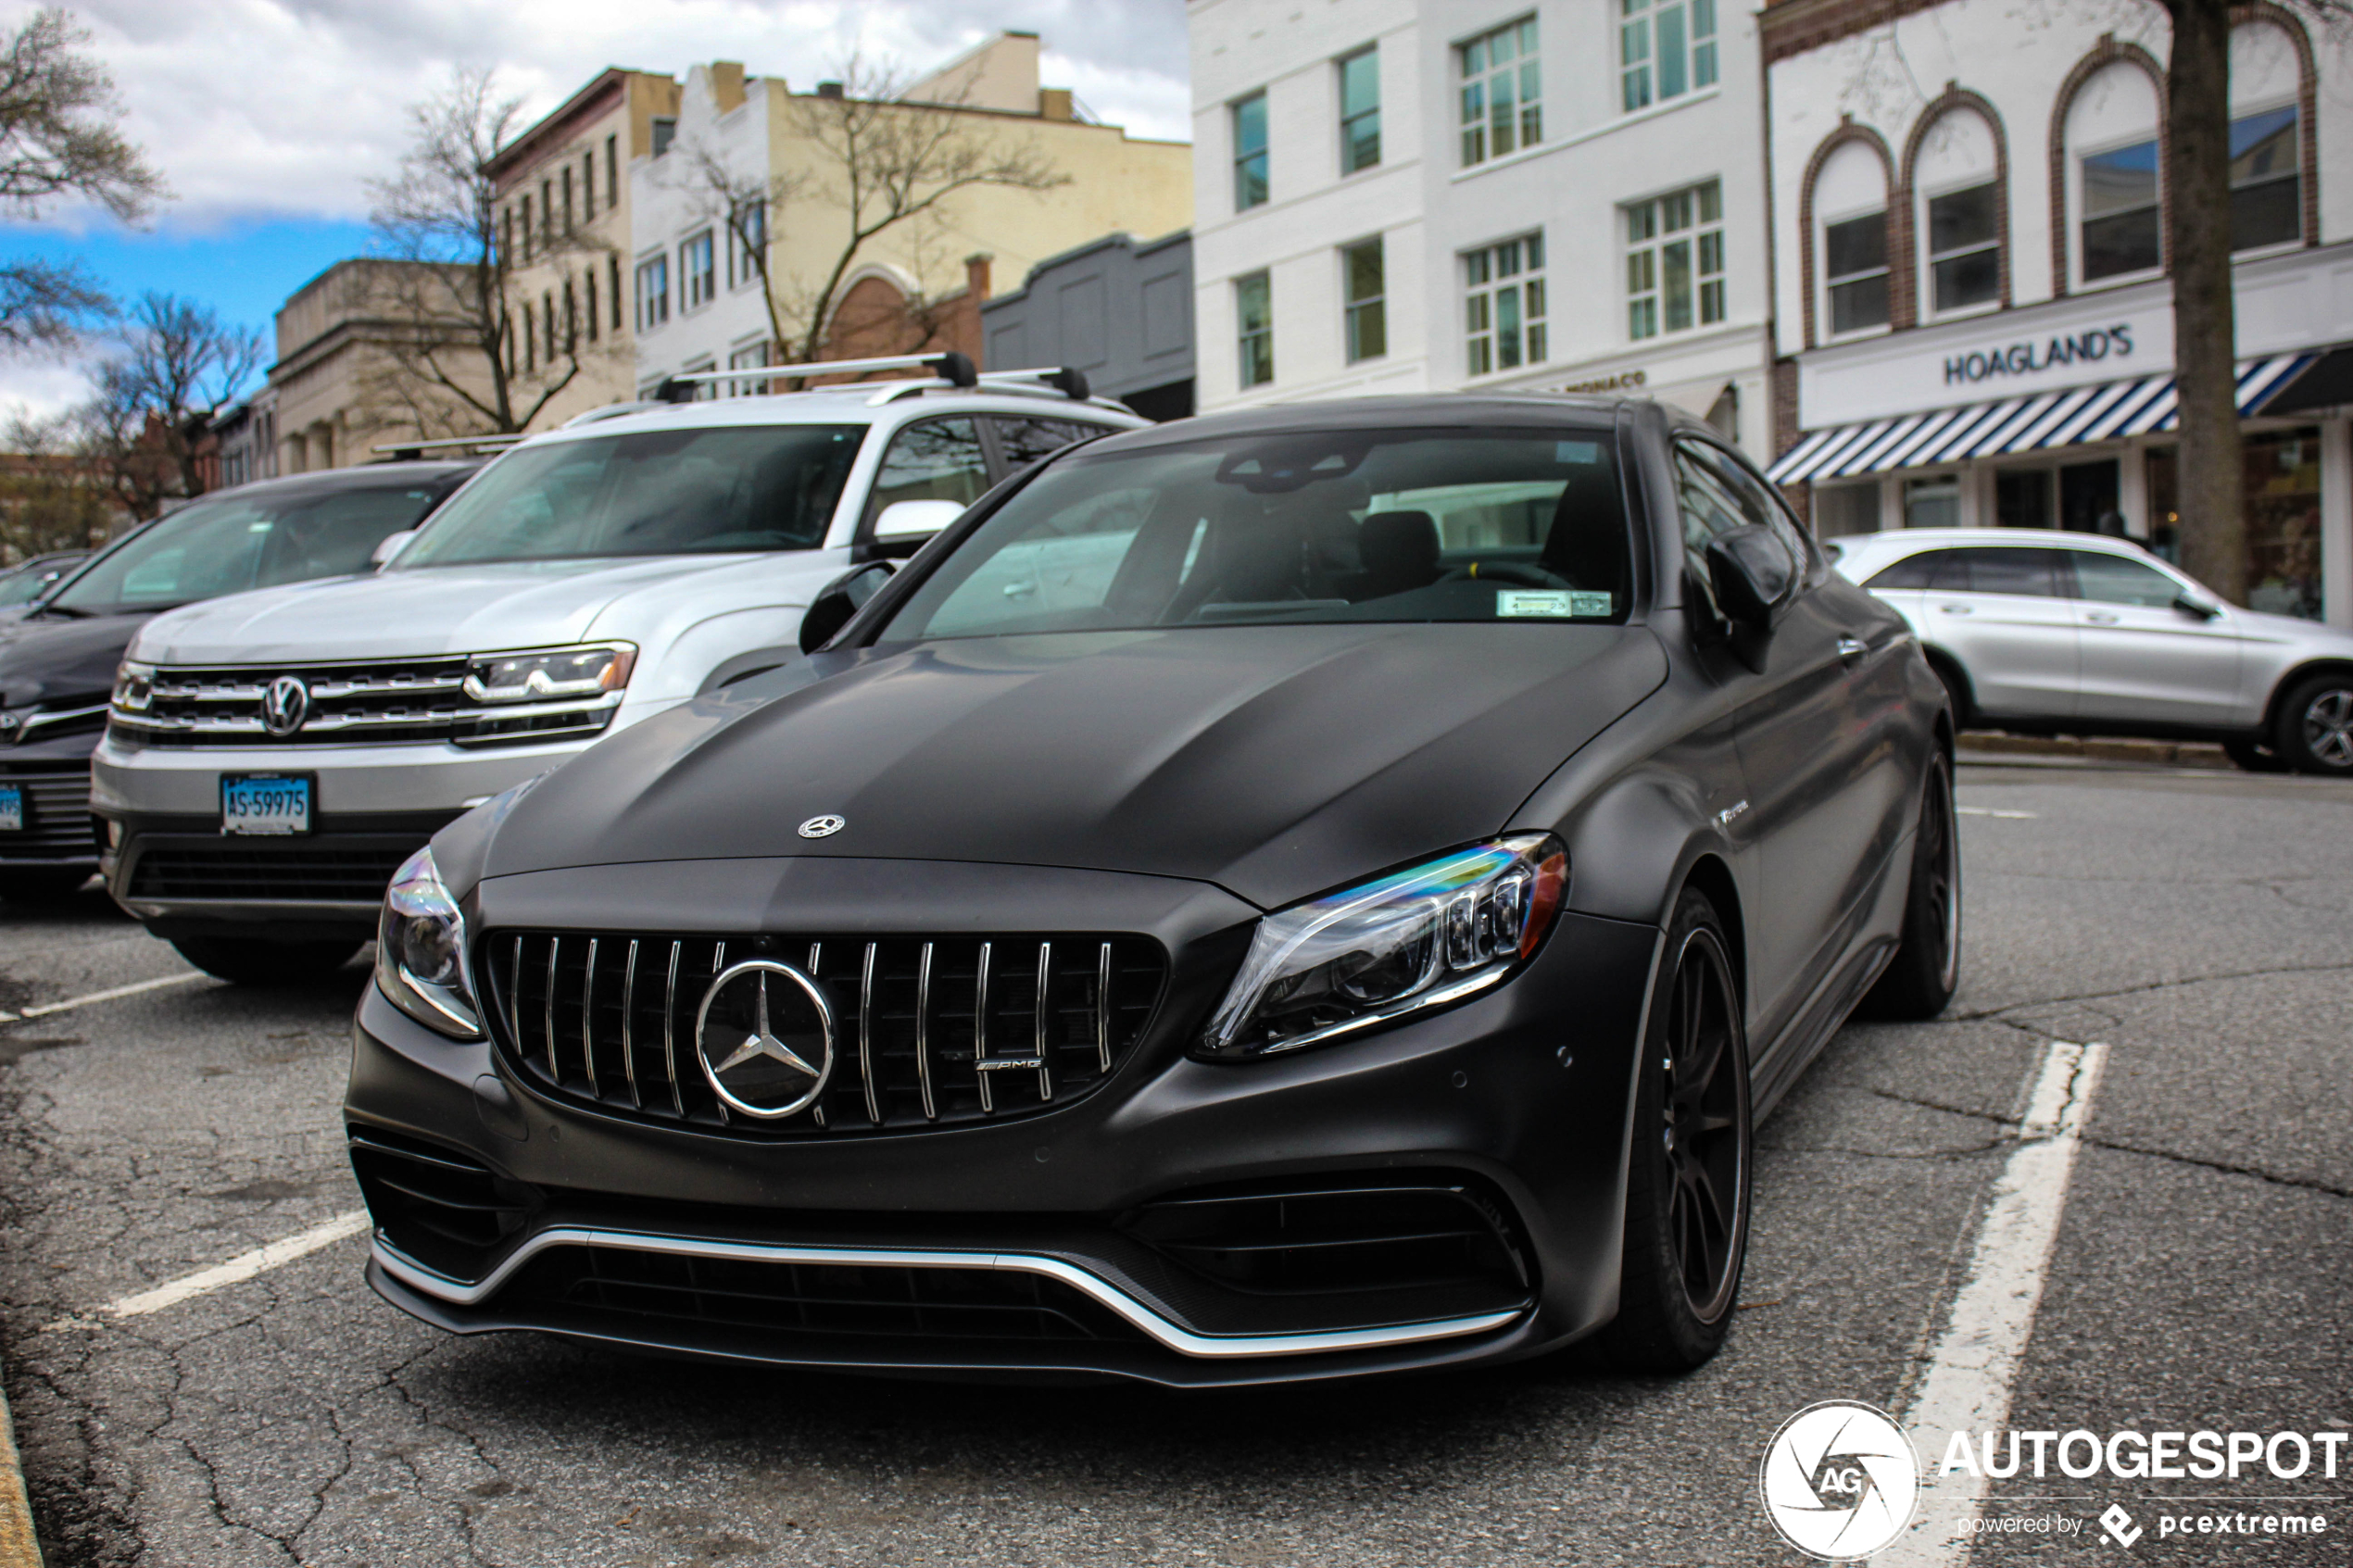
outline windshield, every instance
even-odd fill
[[[10,607],[29,603],[72,565],[71,561],[53,561],[25,566],[0,577],[0,607]]]
[[[1413,431],[1246,434],[1146,451],[1072,458],[1016,495],[964,541],[892,618],[881,641],[1087,630],[1375,621],[1556,622],[1623,621],[1630,600],[1627,518],[1608,433]]]
[[[433,508],[439,492],[430,483],[412,482],[405,484],[230,492],[195,502],[153,523],[105,555],[49,601],[49,608],[91,615],[149,611],[251,589],[365,571],[375,547],[389,534],[412,527]]]
[[[820,546],[866,427],[768,425],[639,432],[522,447],[496,461],[397,559],[396,570],[479,562],[806,549]]]

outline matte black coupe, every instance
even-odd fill
[[[390,891],[346,1107],[353,1158],[376,1224],[369,1278],[396,1306],[455,1332],[528,1328],[614,1346],[832,1369],[1239,1384],[1502,1361],[1583,1342],[1615,1366],[1678,1371],[1711,1357],[1731,1321],[1748,1232],[1753,1128],[1851,1011],[1933,1016],[1957,984],[1959,891],[1946,694],[1897,615],[1835,574],[1755,468],[1704,424],[1640,401],[1458,395],[1302,405],[1196,420],[1073,447],[1005,482],[906,566],[853,571],[812,607],[806,658],[678,706],[459,819],[407,864]]]

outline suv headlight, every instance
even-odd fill
[[[461,910],[442,882],[429,847],[420,850],[404,862],[389,886],[381,921],[375,972],[375,981],[389,1001],[428,1027],[456,1039],[475,1040],[484,1037],[469,971],[465,926]]]
[[[499,704],[591,697],[624,688],[638,651],[632,645],[613,644],[514,651],[480,656],[471,660],[463,684],[464,695],[478,703]]]
[[[116,709],[134,713],[147,711],[151,702],[156,666],[126,659],[119,666],[111,694],[110,703]]]
[[[1562,903],[1567,871],[1565,847],[1549,834],[1506,837],[1264,917],[1242,966],[1200,1043],[1203,1055],[1247,1058],[1300,1048],[1462,998],[1501,982],[1534,953]]]

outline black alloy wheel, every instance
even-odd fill
[[[1898,1021],[1925,1021],[1938,1016],[1949,1003],[1957,985],[1961,946],[1961,865],[1951,761],[1939,747],[1932,752],[1924,785],[1898,949],[1858,1010],[1864,1016]]]
[[[1748,1236],[1753,1135],[1749,1069],[1739,996],[1720,921],[1705,896],[1687,888],[1679,900],[1651,1009],[1651,1027],[1641,1063],[1628,1189],[1619,1315],[1595,1336],[1592,1348],[1604,1362],[1621,1370],[1676,1373],[1696,1368],[1716,1354],[1729,1329],[1738,1292]]]
[[[2297,684],[2281,709],[2274,750],[2297,771],[2336,777],[2353,777],[2353,675],[2334,673],[2317,676]]]

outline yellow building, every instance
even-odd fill
[[[285,476],[371,461],[379,444],[453,434],[436,410],[416,408],[402,395],[395,369],[396,346],[421,343],[419,300],[445,294],[431,276],[434,264],[358,257],[336,263],[296,291],[275,314],[276,360],[267,374],[276,400],[277,472]],[[460,350],[445,357],[460,374],[480,364],[479,357]],[[478,373],[467,377],[470,387],[487,378]]]

